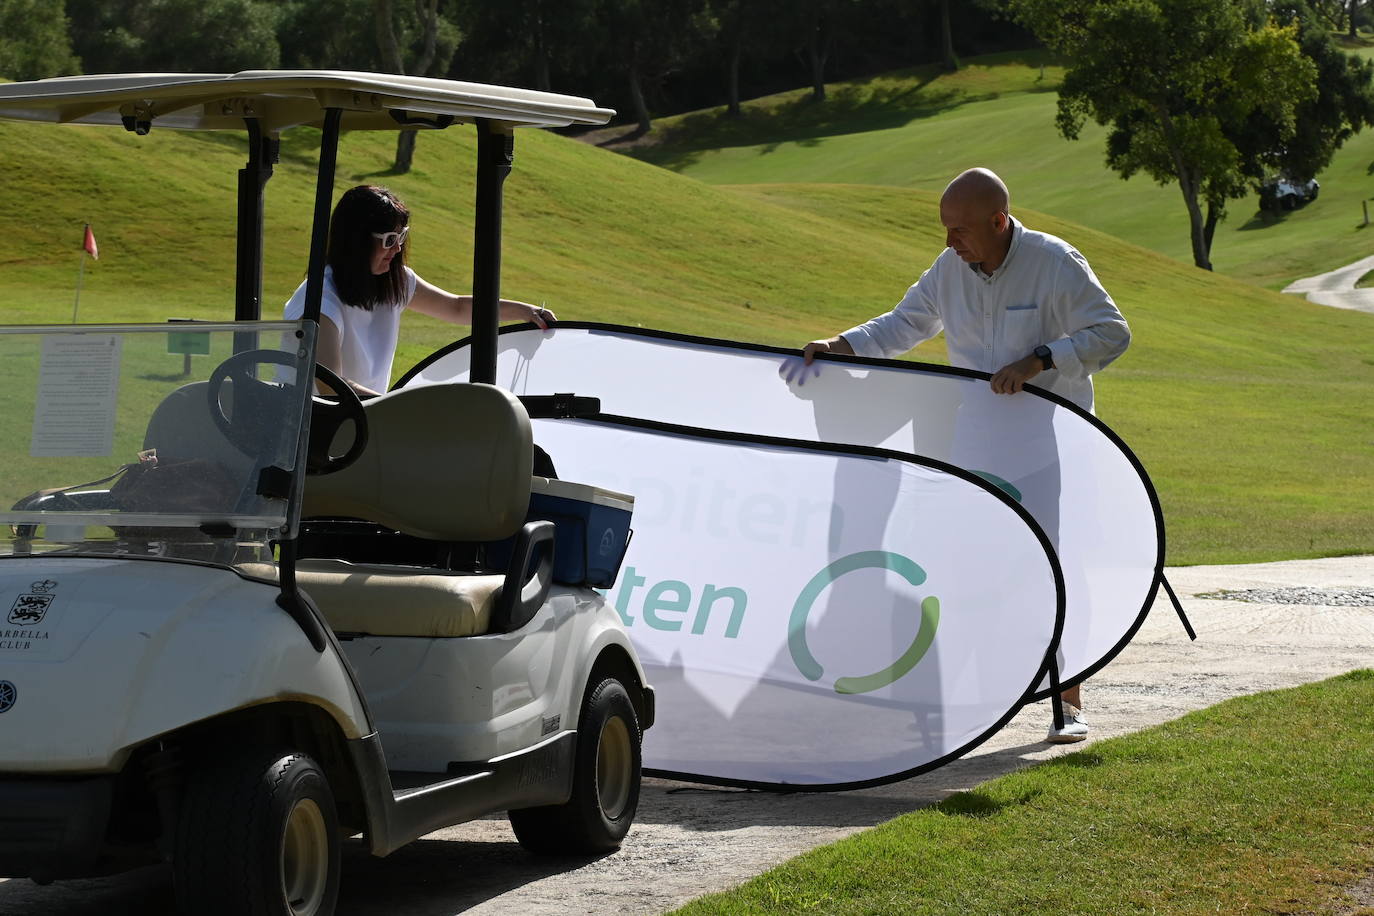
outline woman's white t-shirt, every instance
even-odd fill
[[[326,266],[320,314],[334,323],[339,333],[341,356],[341,374],[344,378],[378,392],[385,392],[389,386],[398,337],[401,313],[413,298],[416,288],[416,274],[408,267],[404,267],[405,288],[403,301],[396,305],[377,305],[371,310],[346,305],[340,300],[333,279],[332,268]],[[288,320],[300,319],[304,311],[307,282],[302,282],[285,306],[284,317]]]

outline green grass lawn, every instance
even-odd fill
[[[706,896],[674,912],[682,916],[778,914],[1055,914],[1354,913],[1343,891],[1374,869],[1374,781],[1369,778],[1369,761],[1374,758],[1374,671],[1363,670],[1304,687],[1236,699],[1139,733],[1095,743],[1088,748],[1001,778],[792,860],[727,893]],[[1321,723],[1320,741],[1309,730],[1294,723]]]
[[[1161,493],[1173,564],[1253,561],[1374,551],[1374,516],[1366,504],[1374,479],[1374,342],[1370,315],[1324,308],[1192,267],[1063,219],[1022,210],[1027,222],[1072,239],[1088,256],[1132,324],[1136,343],[1099,381],[1100,413],[1139,454]],[[718,187],[553,134],[524,130],[517,139],[515,168],[507,184],[503,294],[550,305],[562,318],[598,320],[790,347],[844,329],[890,307],[943,247],[932,190],[872,185],[763,184]],[[169,317],[226,318],[232,314],[234,181],[246,155],[239,139],[158,132],[143,138],[112,129],[0,124],[0,318],[9,323],[69,322],[84,221],[93,222],[102,258],[86,265],[81,321],[159,321]],[[348,134],[342,144],[338,186],[376,180],[392,185],[413,208],[412,262],[424,276],[450,289],[465,290],[470,282],[472,132],[459,129],[421,136],[414,173],[390,176],[391,137]],[[309,130],[290,133],[267,193],[264,314],[274,318],[304,274],[313,193],[313,148]],[[405,321],[396,373],[467,331],[412,315]],[[917,351],[921,359],[944,361],[943,343],[936,340]]]
[[[940,191],[957,172],[974,165],[990,166],[1010,184],[1014,207],[1045,212],[1192,263],[1187,216],[1177,184],[1160,186],[1144,175],[1125,181],[1105,166],[1104,128],[1088,123],[1078,141],[1065,141],[1054,126],[1060,70],[1033,54],[976,57],[952,75],[917,69],[834,85],[827,103],[815,105],[800,91],[750,101],[737,121],[718,108],[662,120],[644,143],[625,152],[712,184],[797,183],[865,183]],[[1231,202],[1228,219],[1218,228],[1211,256],[1217,271],[1277,290],[1296,278],[1330,270],[1369,254],[1374,245],[1374,230],[1364,226],[1363,200],[1374,195],[1369,169],[1374,157],[1374,131],[1365,131],[1349,141],[1319,178],[1323,189],[1318,200],[1296,212],[1262,214],[1255,196]]]

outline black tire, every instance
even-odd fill
[[[334,795],[323,771],[311,757],[296,753],[243,753],[199,770],[190,778],[182,804],[173,856],[173,871],[178,913],[210,916],[329,916],[335,911],[340,879],[340,839]]]
[[[618,848],[632,825],[637,809],[641,780],[641,732],[633,703],[623,685],[615,678],[605,678],[585,695],[578,729],[572,795],[566,804],[509,811],[509,819],[519,843],[532,853],[550,855],[584,855],[610,851]]]
[[[1297,202],[1296,197],[1291,195],[1285,195],[1280,201],[1282,209],[1291,211],[1296,208]]]

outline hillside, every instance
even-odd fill
[[[1021,208],[1027,222],[1075,240],[1117,297],[1136,334],[1134,348],[1099,381],[1102,414],[1140,454],[1161,492],[1169,527],[1171,564],[1256,560],[1374,551],[1374,521],[1365,504],[1373,479],[1374,361],[1369,315],[1325,309],[1190,267],[1088,228]],[[504,294],[547,304],[565,318],[600,320],[789,346],[848,327],[890,306],[943,246],[930,190],[856,185],[774,184],[721,188],[548,133],[524,132],[517,139],[515,169],[507,184]],[[0,312],[9,323],[70,321],[83,221],[94,223],[102,258],[86,267],[82,322],[224,317],[232,314],[234,180],[245,156],[239,139],[158,133],[141,139],[117,130],[0,124]],[[349,134],[342,144],[338,184],[388,182],[413,207],[413,266],[438,284],[464,290],[470,278],[472,134],[461,130],[421,136],[415,173],[388,177],[392,138]],[[289,140],[268,191],[265,314],[274,315],[303,275],[313,185],[313,147],[303,130]],[[406,322],[398,372],[461,332],[414,315]],[[921,357],[942,362],[943,345],[923,346]]]
[[[1012,187],[1014,206],[1051,213],[1192,263],[1186,212],[1176,184],[1161,186],[1142,174],[1125,181],[1105,166],[1104,129],[1089,122],[1077,142],[1063,140],[1054,123],[1061,70],[1030,53],[973,58],[954,74],[918,68],[833,85],[827,102],[817,106],[801,91],[751,100],[740,119],[729,119],[721,108],[658,121],[654,133],[631,146],[612,144],[611,148],[712,184],[772,182],[839,182],[890,185],[939,192],[953,175],[974,164],[994,168]],[[1231,202],[1211,252],[1215,270],[1277,290],[1296,278],[1330,270],[1369,254],[1372,244],[1361,201],[1374,192],[1367,168],[1374,159],[1374,131],[1365,131],[1350,140],[1320,176],[1321,198],[1296,213],[1263,214],[1254,196]]]

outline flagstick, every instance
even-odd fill
[[[79,305],[79,299],[81,291],[84,274],[84,267],[88,253],[83,248],[79,270],[72,320],[73,324],[77,323],[77,316]]]

